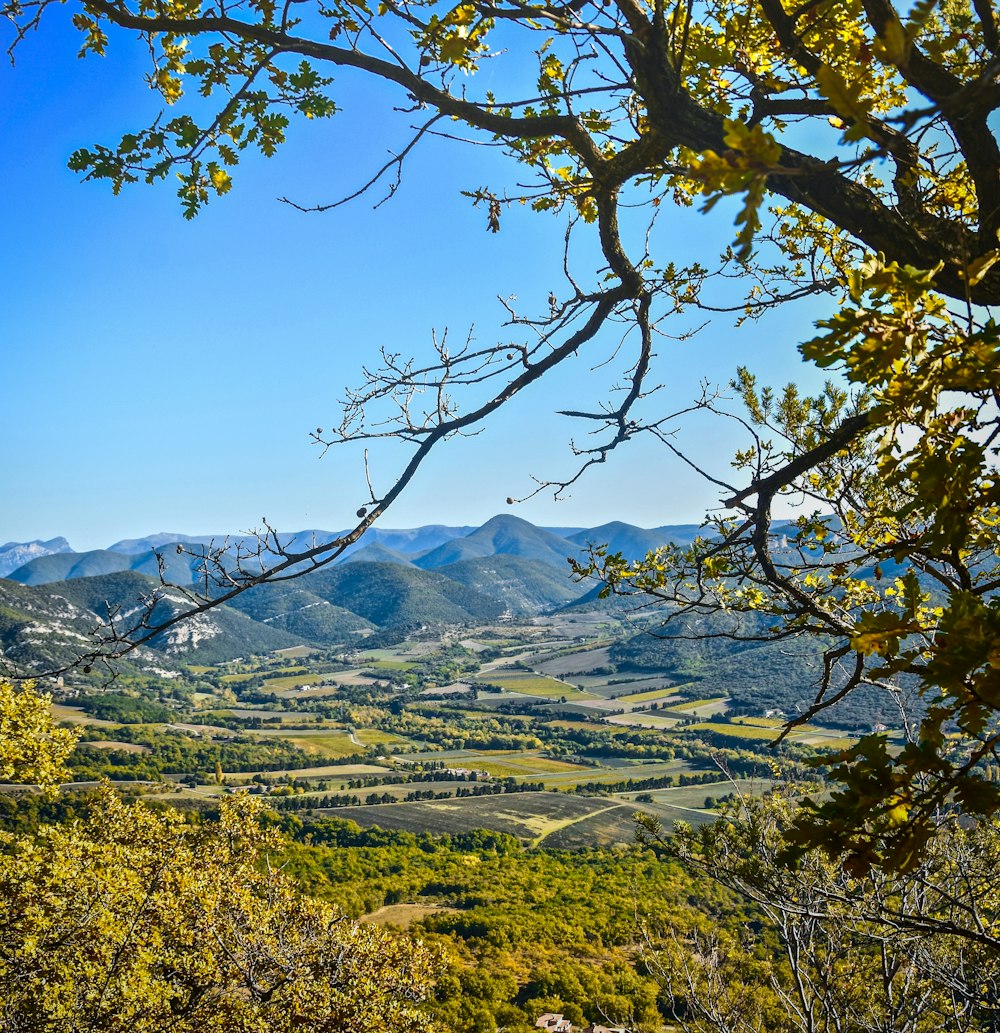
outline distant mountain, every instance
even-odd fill
[[[349,643],[360,633],[374,627],[371,622],[343,607],[339,606],[312,590],[312,578],[308,577],[301,580],[258,586],[235,598],[231,605],[252,619],[268,626],[287,632],[302,641],[321,646],[330,646]]]
[[[158,552],[149,551],[130,555],[109,550],[95,550],[83,553],[68,552],[41,556],[26,563],[9,574],[10,579],[28,585],[39,585],[131,570],[161,581],[161,563],[163,580],[170,583],[186,585],[198,582],[201,562],[197,555],[177,551],[175,542],[160,548]]]
[[[356,562],[380,562],[395,563],[405,565],[413,565],[413,558],[395,549],[390,548],[376,540],[369,544],[365,544],[353,551],[349,552],[343,562],[347,563]]]
[[[534,614],[548,612],[561,608],[578,599],[590,586],[577,584],[569,576],[568,568],[563,571],[544,561],[527,560],[517,556],[497,555],[461,561],[439,568],[437,572],[499,601],[514,614]]]
[[[670,543],[680,546],[689,545],[703,530],[701,525],[692,524],[682,525],[670,525],[648,530],[618,521],[614,521],[595,528],[583,530],[568,536],[568,540],[582,549],[590,545],[607,546],[610,553],[622,553],[627,560],[639,560],[651,551]]]
[[[451,540],[464,537],[477,529],[471,526],[452,526],[433,524],[407,530],[373,528],[367,532],[357,548],[370,543],[376,543],[399,553],[411,556],[427,552]]]
[[[0,577],[5,577],[13,571],[34,559],[52,554],[73,551],[66,538],[58,537],[45,541],[37,540],[26,543],[7,542],[0,547]]]
[[[465,537],[454,539],[415,559],[416,565],[424,569],[434,569],[465,560],[500,555],[515,556],[543,562],[567,571],[567,557],[576,553],[578,549],[566,539],[558,537],[520,518],[508,515],[497,515]]]
[[[396,564],[359,562],[341,564],[309,575],[304,584],[311,592],[380,626],[434,623],[462,623],[470,620],[491,619],[501,614],[505,608],[497,599],[453,580],[440,573]]]
[[[108,551],[116,552],[131,556],[145,554],[169,545],[175,545],[179,543],[194,545],[207,545],[214,542],[220,544],[226,539],[226,535],[191,536],[162,532],[142,538],[123,540],[108,546]]]
[[[95,550],[81,553],[69,551],[40,556],[29,561],[8,574],[10,579],[26,585],[40,585],[69,579],[96,576],[130,569],[130,561],[127,555],[106,550]]]
[[[479,528],[434,524],[411,529],[370,529],[360,541],[347,548],[338,562],[368,562],[413,563],[423,569],[436,569],[465,560],[502,555],[540,561],[563,571],[566,557],[579,555],[589,543],[606,545],[635,559],[668,540],[687,545],[698,531],[697,525],[676,525],[647,530],[617,521],[589,529],[574,527],[542,528],[506,513],[494,517]],[[8,543],[0,548],[0,570],[21,583],[35,585],[131,569],[159,579],[161,561],[165,580],[178,584],[198,583],[198,554],[204,546],[225,549],[235,559],[237,549],[250,547],[251,541],[245,534],[191,536],[162,532],[139,538],[121,540],[107,549],[75,554],[63,537],[46,542]],[[329,543],[348,532],[308,529],[279,535],[282,546],[302,551]]]

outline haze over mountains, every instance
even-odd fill
[[[323,646],[348,644],[367,632],[432,623],[460,623],[550,612],[577,602],[593,588],[573,581],[566,558],[582,555],[588,544],[606,544],[634,559],[669,541],[689,542],[698,530],[692,525],[644,529],[618,522],[594,528],[540,528],[512,515],[499,515],[478,528],[435,525],[403,530],[372,530],[336,563],[301,579],[260,586],[161,635],[136,657],[137,666],[158,667],[183,662],[212,662],[302,643]],[[197,581],[198,558],[177,552],[176,544],[236,546],[240,536],[187,536],[164,533],[118,542],[107,549],[76,553],[63,538],[0,546],[0,567],[8,576],[0,582],[0,652],[9,659],[35,670],[52,668],[85,650],[93,630],[113,616],[125,623],[157,589],[162,595],[151,618],[153,623],[189,605],[182,592],[161,586],[160,563],[167,582],[183,587]],[[280,537],[300,548],[332,541],[338,533],[311,529]]]
[[[697,525],[681,525],[644,529],[618,521],[593,528],[541,528],[512,515],[497,515],[479,527],[434,525],[402,530],[372,528],[358,544],[348,549],[340,560],[390,562],[435,570],[460,561],[497,556],[514,556],[566,569],[567,557],[579,555],[590,544],[604,544],[634,560],[670,540],[679,544],[691,541],[697,532]],[[176,545],[228,547],[233,550],[248,538],[242,535],[188,535],[160,533],[141,538],[120,541],[105,549],[76,553],[65,539],[0,545],[0,575],[30,586],[132,570],[158,577],[159,570],[156,552],[160,553],[168,582],[186,583],[196,578],[197,557],[178,556]],[[300,549],[325,544],[345,533],[311,529],[280,535],[282,544]]]

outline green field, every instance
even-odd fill
[[[404,672],[409,671],[418,666],[416,662],[403,660],[371,659],[365,658],[360,663],[363,668],[377,671],[396,672]]]
[[[556,759],[545,757],[534,751],[483,751],[464,761],[461,766],[474,770],[484,771],[496,777],[521,777],[532,781],[537,780],[531,776],[570,772],[578,775],[591,769],[582,765]]]
[[[637,797],[646,793],[616,794],[616,798],[634,805],[638,809],[651,813],[665,821],[672,820],[693,821],[693,814],[700,820],[716,820],[718,812],[705,810],[704,805],[707,798],[715,800],[733,793],[749,797],[763,795],[776,784],[771,779],[721,779],[717,782],[647,791],[653,802],[638,802]]]
[[[276,730],[255,731],[255,735],[269,737],[279,737],[307,753],[323,758],[337,758],[363,753],[365,748],[353,742],[348,733],[328,730],[314,732],[295,730],[290,731]]]
[[[54,721],[58,723],[66,722],[76,725],[91,725],[97,727],[115,727],[115,722],[99,719],[86,714],[81,708],[62,704],[52,704],[51,709]]]
[[[625,704],[632,704],[650,702],[669,698],[679,700],[682,698],[677,695],[676,687],[662,687],[656,689],[615,697],[615,702]],[[681,707],[677,707],[674,709],[681,709]]]
[[[401,744],[409,742],[404,738],[395,734],[372,728],[356,729],[355,736],[364,746],[372,746],[388,744]]]
[[[701,722],[687,726],[685,730],[693,732],[704,731],[709,731],[737,738],[767,742],[771,741],[776,737],[777,733],[774,729],[744,724],[717,722]]]
[[[591,693],[580,690],[569,684],[547,676],[532,673],[490,672],[479,676],[478,680],[500,686],[509,691],[545,698],[561,699],[564,695],[570,701],[591,700],[601,698]]]
[[[784,726],[782,722],[772,719],[750,717],[737,719],[732,722],[702,722],[687,726],[688,730],[694,731],[705,730],[744,739],[768,742],[776,739]],[[786,740],[803,745],[826,746],[832,748],[843,748],[852,744],[855,740],[841,731],[808,724],[794,728]]]
[[[696,699],[673,705],[669,709],[674,711],[689,712],[695,712],[704,708],[715,706],[720,706],[728,702],[728,697],[713,697],[715,698]]]
[[[639,712],[633,712],[620,715],[613,715],[608,718],[609,723],[624,726],[633,726],[662,729],[671,729],[682,719],[678,716],[650,713],[645,711]]]
[[[293,689],[301,685],[311,685],[324,681],[327,676],[322,674],[300,673],[265,679],[263,686],[263,691],[269,691]]]

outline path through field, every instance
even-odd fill
[[[572,817],[555,824],[530,842],[531,847],[537,847],[549,836],[579,822],[591,819],[598,815],[606,813],[613,810],[620,809],[626,805],[619,803],[614,803],[606,807],[576,817]]]

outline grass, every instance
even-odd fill
[[[319,652],[316,648],[303,645],[274,650],[275,655],[291,659],[301,659]]]
[[[451,913],[457,913],[458,909],[441,905],[411,903],[384,905],[376,911],[362,917],[358,920],[363,924],[371,924],[382,927],[389,926],[405,929],[414,923],[434,914]]]
[[[539,697],[559,699],[565,695],[568,701],[590,700],[601,698],[585,691],[581,691],[572,685],[547,676],[532,673],[490,672],[481,676],[479,680],[500,686],[506,690]]]
[[[396,744],[408,742],[401,736],[395,734],[372,728],[357,729],[355,734],[357,739],[366,746],[373,746],[387,744]]]
[[[305,672],[271,678],[264,681],[262,691],[292,689],[302,685],[312,685],[324,681],[327,676],[323,674],[311,674]]]
[[[703,707],[718,705],[722,704],[728,701],[728,697],[717,697],[711,698],[690,700],[679,704],[673,705],[668,709],[685,712],[695,711]]]
[[[301,749],[309,754],[324,758],[335,758],[349,756],[363,752],[364,747],[356,745],[350,738],[347,733],[326,732],[311,734],[300,734],[278,733],[278,737]]]
[[[641,703],[659,700],[667,697],[676,696],[676,687],[663,687],[655,689],[621,696],[615,698],[615,703],[630,704]],[[681,709],[681,707],[676,707],[673,709]]]

